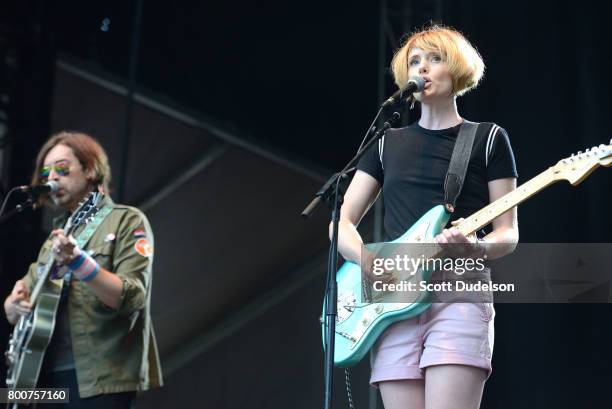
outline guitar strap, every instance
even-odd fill
[[[113,206],[110,204],[105,204],[95,215],[92,221],[87,224],[83,231],[79,234],[77,239],[76,239],[78,246],[82,249],[93,235],[99,226],[104,220],[109,213],[113,210]]]
[[[461,192],[464,183],[469,161],[471,154],[476,134],[479,124],[465,120],[461,126],[459,132],[457,139],[455,143],[448,170],[445,178],[444,187],[444,205],[447,211],[451,213],[455,210],[457,200]]]

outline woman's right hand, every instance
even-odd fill
[[[18,280],[15,285],[11,293],[4,302],[5,313],[8,321],[13,325],[19,320],[20,316],[24,316],[30,313],[32,309],[32,305],[29,301],[30,297],[29,288],[23,280]]]
[[[376,273],[374,270],[374,260],[377,258],[384,258],[384,255],[379,252],[370,251],[365,247],[363,247],[361,255],[361,263],[363,278],[372,285],[375,281],[379,281],[384,284],[396,283],[397,281],[395,274],[392,272],[383,271],[382,273],[378,271]]]

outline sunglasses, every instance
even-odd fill
[[[61,162],[51,166],[45,166],[41,168],[40,175],[41,180],[46,180],[50,175],[52,168],[58,176],[66,176],[70,174],[69,165],[67,162]]]

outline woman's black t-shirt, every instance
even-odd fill
[[[444,202],[444,181],[460,126],[439,130],[427,130],[416,123],[404,128],[388,130],[384,138],[378,144],[374,144],[358,163],[357,169],[365,172],[374,177],[382,187],[385,212],[384,223],[387,239],[392,240],[400,236],[407,230],[429,209]],[[509,139],[505,130],[494,124],[485,123],[479,126],[469,163],[465,181],[452,220],[471,215],[489,203],[488,182],[496,179],[517,177],[515,161]]]

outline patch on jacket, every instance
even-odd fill
[[[153,253],[153,249],[147,239],[143,238],[142,238],[138,240],[137,240],[134,246],[135,249],[137,253],[144,257],[150,257]]]

